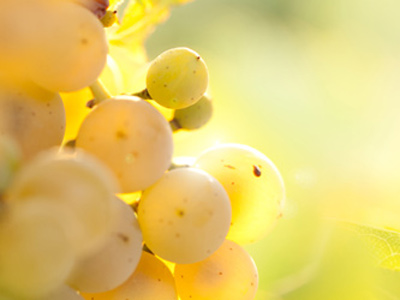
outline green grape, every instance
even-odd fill
[[[174,115],[173,119],[170,123],[178,129],[182,128],[183,129],[192,130],[200,128],[208,122],[212,115],[212,103],[211,98],[207,95],[203,95],[195,104],[186,108],[182,109],[178,109],[174,111]]]
[[[109,166],[119,180],[124,193],[134,192],[145,189],[160,178],[170,165],[173,149],[172,133],[169,125],[165,118],[152,106],[139,98],[131,96],[119,96],[101,103],[85,118],[77,135],[76,146],[84,149],[96,156]]]
[[[61,97],[56,93],[50,92],[30,82],[23,81],[7,82],[3,81],[0,85],[0,136],[6,136],[15,140],[20,148],[24,159],[30,159],[41,151],[52,147],[61,145],[63,138],[66,124],[65,117],[65,112]]]
[[[60,213],[68,220],[65,225],[68,237],[78,255],[83,255],[98,247],[109,233],[116,219],[116,209],[114,203],[114,194],[118,187],[116,180],[113,175],[100,161],[82,152],[58,154],[50,151],[40,155],[22,168],[16,176],[7,192],[6,198],[10,205],[18,203],[32,201],[33,197],[49,201],[59,209]]]
[[[187,107],[196,103],[205,92],[208,86],[208,70],[202,58],[197,53],[190,49],[186,48],[175,48],[166,51],[159,55],[151,64],[147,73],[146,84],[147,90],[153,100],[165,107],[175,109],[181,109]]]
[[[55,290],[64,282],[72,268],[75,258],[73,248],[68,238],[62,222],[64,220],[57,209],[54,210],[49,199],[40,198],[15,205],[8,208],[0,221],[0,290],[19,299],[41,297]]]
[[[29,60],[27,64],[28,72],[33,81],[49,90],[66,92],[78,90],[91,84],[95,81],[102,71],[106,63],[108,49],[108,45],[103,26],[92,12],[77,4],[66,1],[59,1],[55,2],[50,2],[40,10],[37,8],[31,18],[36,29],[34,33],[35,39],[26,55]],[[34,14],[37,11],[38,16]]]
[[[90,294],[86,293],[81,293],[85,300],[134,300],[138,299],[143,300],[153,300],[157,299],[168,300],[178,300],[174,279],[167,266],[163,263],[155,256],[146,252],[142,252],[141,258],[137,267],[133,274],[120,286],[112,290],[102,293],[95,293]]]
[[[107,291],[117,287],[127,280],[137,267],[142,251],[142,235],[133,210],[129,205],[125,204],[122,200],[115,198],[115,203],[118,208],[118,221],[107,238],[104,244],[96,251],[81,259],[76,263],[67,283],[81,292],[92,293],[98,293]]]
[[[204,259],[213,253],[223,242],[228,231],[231,219],[231,209],[228,197],[220,183],[204,171],[192,168],[182,168],[170,171],[152,186],[143,192],[138,208],[138,219],[143,235],[144,241],[150,250],[163,259],[178,263],[192,263]]]
[[[19,147],[16,145],[15,141],[9,138],[0,135],[0,195],[3,193],[10,183],[21,162],[21,155]]]
[[[258,151],[250,147],[236,144],[223,144],[206,151],[198,157],[194,166],[207,172],[213,176],[223,185],[229,196],[232,207],[232,223],[227,238],[241,244],[254,242],[265,236],[271,229],[280,215],[285,196],[283,181],[278,170],[272,162],[264,155]]]
[[[212,300],[216,299],[243,300],[253,300],[257,291],[258,283],[258,272],[253,260],[247,252],[241,247],[232,241],[226,240],[220,248],[216,252],[206,259],[194,264],[176,264],[174,275],[179,296],[183,300]]]

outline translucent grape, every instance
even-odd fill
[[[250,147],[236,144],[225,144],[209,149],[199,156],[195,164],[196,167],[206,171],[213,176],[223,185],[229,196],[232,207],[232,222],[227,238],[240,244],[253,242],[258,240],[265,236],[274,225],[281,212],[281,208],[283,204],[285,195],[283,181],[278,170],[272,162],[264,155],[258,151]]]
[[[90,113],[83,122],[79,131],[75,145],[82,148],[95,155],[109,166],[114,172],[119,180],[124,193],[134,192],[145,189],[159,179],[168,168],[171,162],[173,147],[172,132],[167,121],[157,110],[148,103],[136,97],[128,96],[120,96],[103,102]]]
[[[40,13],[33,22],[35,29],[35,39],[29,52],[27,55],[30,59],[27,66],[31,77],[33,81],[49,90],[67,92],[81,89],[89,85],[95,81],[102,71],[106,63],[108,49],[108,45],[103,27],[95,15],[90,11],[78,4],[66,1],[57,1],[44,6]]]
[[[94,294],[81,293],[85,300],[134,300],[138,299],[143,300],[152,300],[156,299],[169,300],[176,300],[178,299],[175,286],[175,283],[172,275],[168,268],[158,259],[153,255],[146,252],[143,252],[137,268],[130,278],[117,288],[107,292]]]
[[[118,188],[116,180],[108,169],[96,159],[82,152],[71,155],[54,153],[50,151],[44,153],[33,160],[17,174],[7,193],[7,199],[10,204],[31,201],[31,197],[43,198],[60,207],[60,213],[69,216],[66,224],[68,237],[76,249],[78,254],[90,251],[101,243],[114,225],[116,209],[113,203],[114,193]]]
[[[208,86],[208,71],[205,63],[201,57],[195,52],[187,48],[175,48],[166,51],[159,55],[151,64],[147,73],[146,84],[147,90],[153,100],[166,108],[181,109],[192,105],[199,100],[201,96],[205,93]]]
[[[178,129],[182,128],[183,129],[192,130],[200,128],[208,122],[212,115],[212,103],[211,99],[208,95],[204,95],[193,105],[183,109],[179,109],[175,110],[173,119],[172,121]]]
[[[204,171],[191,168],[182,168],[173,170],[167,173],[151,187],[145,190],[139,203],[138,212],[138,219],[143,235],[144,240],[149,249],[162,258],[177,263],[191,263],[199,261],[211,255],[223,242],[228,231],[231,219],[231,209],[228,197],[220,183]]]
[[[216,299],[243,300],[253,300],[258,287],[258,274],[255,263],[250,256],[243,248],[231,241],[226,240],[218,250],[208,258],[200,262],[193,264],[176,264],[174,275],[179,296],[183,300],[212,300]]]
[[[67,277],[72,267],[75,258],[73,249],[71,246],[65,230],[60,221],[59,210],[53,210],[51,205],[46,205],[46,201],[32,199],[32,201],[28,201],[21,203],[8,209],[2,217],[0,225],[0,290],[4,291],[18,299],[40,297],[45,295],[58,288]]]
[[[103,245],[95,252],[77,262],[67,282],[79,291],[89,293],[98,293],[110,290],[122,284],[134,271],[138,264],[142,251],[142,235],[137,221],[132,208],[119,199],[115,197],[115,203],[118,207],[118,221],[111,233]]]
[[[63,139],[65,128],[65,110],[61,98],[59,94],[47,91],[36,85],[29,82],[17,82],[4,82],[0,83],[0,136],[6,136],[15,140],[20,148],[24,159],[29,159],[41,151],[56,146],[60,145]]]

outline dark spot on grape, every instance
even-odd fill
[[[156,279],[159,281],[157,282],[161,282],[161,279],[160,278]]]
[[[180,276],[183,280],[184,276],[183,275]]]
[[[231,182],[231,185],[235,185],[235,182]]]
[[[224,274],[221,272],[219,272],[220,277],[222,275]]]
[[[166,88],[167,86],[167,84],[162,85]]]
[[[124,131],[120,130],[119,129],[116,133],[117,140],[118,139],[126,139],[127,135]]]
[[[254,284],[255,283],[251,282],[251,286],[254,286]]]
[[[198,72],[195,70],[193,70],[193,74],[196,74]]]
[[[254,176],[259,177],[261,176],[261,171],[259,167],[255,165],[253,165],[253,172]]]
[[[230,165],[226,164],[228,165],[224,165],[224,167],[231,169],[236,169],[234,166]]]
[[[49,107],[50,107],[50,103],[46,103],[46,106]]]
[[[161,217],[159,220],[160,223],[163,223],[164,221]]]
[[[175,238],[180,238],[180,234],[178,233],[177,232],[175,236],[177,237]]]
[[[84,38],[81,39],[81,44],[84,45],[88,44],[88,39]]]
[[[32,116],[36,116],[36,113],[34,112],[31,113]]]
[[[180,209],[177,209],[176,213],[178,217],[183,217],[185,214],[184,210]]]
[[[231,247],[228,249],[231,251],[233,251],[233,248]]]
[[[129,237],[125,235],[122,233],[118,233],[117,235],[123,242],[128,243],[129,241]]]
[[[169,66],[166,66],[167,71],[169,68]]]
[[[197,60],[200,60],[201,57],[199,56],[197,56]]]

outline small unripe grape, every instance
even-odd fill
[[[187,107],[196,103],[205,92],[208,86],[208,71],[205,63],[199,55],[191,49],[185,48],[174,48],[161,53],[152,63],[148,71],[146,81],[147,90],[153,100],[165,107],[175,109],[181,109]]]
[[[212,115],[213,108],[212,103],[210,96],[205,95],[193,105],[186,108],[182,109],[175,110],[174,115],[173,121],[179,129],[181,128],[183,129],[192,130],[200,128],[208,122]]]

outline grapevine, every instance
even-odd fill
[[[255,300],[259,278],[256,264],[244,246],[259,241],[272,231],[282,214],[285,202],[285,188],[279,170],[267,156],[252,147],[240,144],[224,144],[210,148],[182,165],[174,154],[174,136],[199,129],[206,125],[213,115],[213,100],[206,59],[194,50],[180,46],[161,52],[153,61],[148,61],[143,45],[146,38],[158,23],[165,21],[172,7],[189,1],[25,0],[5,1],[0,14],[0,36],[5,46],[0,49],[0,91],[0,300],[63,300],[182,299]],[[138,86],[139,78],[145,78],[145,87]]]

